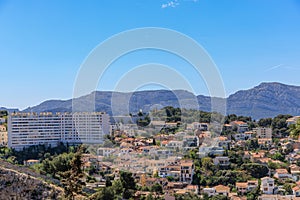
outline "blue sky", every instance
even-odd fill
[[[81,64],[88,55],[97,45],[113,35],[131,29],[145,27],[160,27],[176,30],[192,38],[205,48],[217,65],[223,80],[227,95],[231,94],[240,89],[248,89],[261,83],[273,81],[296,85],[300,85],[300,0],[179,0],[175,1],[161,0],[140,0],[62,1],[58,0],[32,1],[12,1],[0,0],[0,64],[2,85],[0,99],[0,106],[24,108],[38,104],[46,99],[67,99],[72,97],[74,82]],[[204,81],[193,73],[191,66],[175,56],[169,53],[153,50],[146,50],[139,52],[134,52],[121,58],[111,66],[110,71],[101,81],[98,90],[112,90],[114,84],[125,73],[138,65],[151,62],[161,63],[170,66],[184,75],[190,82],[197,94],[208,94]],[[155,86],[145,86],[144,89],[151,89]]]

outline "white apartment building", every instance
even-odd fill
[[[50,112],[45,113],[13,113],[8,116],[8,147],[19,150],[25,147],[42,144],[56,146],[58,142],[71,143],[87,143],[94,144],[103,142],[104,135],[109,134],[109,115],[101,112],[86,112],[64,113],[58,113],[54,114]]]
[[[256,133],[257,138],[272,138],[272,130],[271,128],[259,127],[257,128],[254,129],[254,130]]]

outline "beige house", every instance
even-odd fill
[[[221,195],[228,196],[230,192],[230,187],[222,185],[219,185],[214,187],[216,192],[216,195]]]
[[[256,137],[259,138],[272,138],[272,130],[271,128],[259,127],[257,128],[255,128],[254,131],[256,133]]]
[[[6,146],[8,142],[8,136],[6,128],[4,125],[0,125],[0,146]]]
[[[257,187],[258,187],[258,181],[256,180],[250,180],[246,182],[237,182],[236,184],[236,188],[239,193],[244,194],[247,192],[248,192],[252,190]]]

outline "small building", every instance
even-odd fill
[[[218,156],[214,158],[213,161],[214,165],[225,166],[229,166],[230,164],[229,158],[225,156]]]
[[[297,124],[296,123],[300,118],[300,116],[296,116],[292,117],[286,120],[287,126],[289,126],[293,124]]]
[[[248,186],[247,182],[236,182],[236,187],[237,191],[241,194],[245,194],[248,190]]]
[[[275,186],[274,179],[269,177],[264,177],[262,178],[261,179],[261,190],[263,194],[273,194],[274,192]]]
[[[98,155],[106,157],[110,156],[110,155],[116,151],[116,148],[111,148],[101,147],[97,149],[97,155]]]
[[[274,175],[275,178],[283,180],[285,179],[289,179],[292,178],[291,173],[290,175],[286,169],[276,169],[276,173]]]
[[[26,166],[32,166],[32,165],[40,163],[39,160],[34,159],[30,159],[25,161],[22,163]]]
[[[221,195],[228,196],[230,192],[230,187],[222,185],[219,185],[214,187],[216,191],[217,196],[218,195]]]
[[[255,128],[254,131],[256,133],[256,137],[259,138],[272,138],[272,130],[271,128],[261,127],[257,127],[259,128]]]
[[[248,131],[248,124],[242,121],[234,121],[229,124],[232,125],[232,127],[236,128],[238,133],[243,133],[247,131]]]
[[[208,197],[210,197],[216,195],[216,189],[214,188],[204,188],[203,191],[203,193],[208,195]]]
[[[207,123],[193,122],[192,125],[193,129],[195,130],[208,131],[208,124]]]

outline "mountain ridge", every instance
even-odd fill
[[[95,111],[103,111],[112,114],[116,114],[116,112],[123,114],[136,112],[141,109],[147,112],[148,111],[154,108],[160,108],[166,106],[180,107],[180,103],[183,103],[185,108],[197,108],[204,111],[211,111],[211,99],[215,100],[219,102],[223,100],[227,100],[227,114],[233,114],[250,116],[256,119],[268,117],[273,117],[279,114],[287,114],[296,115],[300,114],[300,86],[289,85],[277,82],[263,82],[252,88],[244,90],[240,90],[230,95],[225,99],[218,97],[211,97],[203,95],[197,95],[185,90],[150,90],[131,92],[96,91],[84,96],[76,98],[79,106],[78,111],[84,111],[86,105],[93,103],[93,99],[95,99]],[[30,107],[24,110],[24,112],[65,112],[72,111],[72,99],[66,100],[47,100],[36,106]],[[112,108],[111,103],[112,98],[114,102]],[[127,100],[129,103],[125,104]]]

